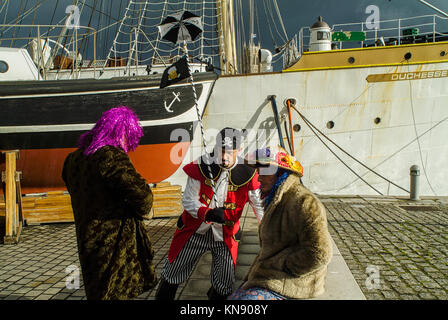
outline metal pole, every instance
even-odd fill
[[[280,122],[279,120],[277,107],[275,98],[277,97],[274,95],[272,95],[267,98],[271,101],[274,115],[275,122],[276,124],[280,142],[280,146],[285,149],[285,147],[281,130]]]
[[[418,166],[419,165],[412,165],[410,168],[410,200],[420,200],[419,195],[419,182],[420,170]]]
[[[448,17],[448,14],[443,11],[440,9],[423,0],[418,0],[423,4],[424,4],[429,7],[447,17]]]
[[[436,16],[433,16],[433,42],[435,42],[436,32]]]

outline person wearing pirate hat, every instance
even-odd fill
[[[332,246],[327,224],[326,211],[320,200],[309,190],[303,186],[300,179],[303,175],[303,166],[283,148],[278,146],[259,149],[248,156],[245,163],[257,168],[265,210],[264,216],[259,228],[260,250],[243,280],[243,284],[230,296],[228,300],[273,300],[313,298],[324,293],[325,289],[325,278],[327,271],[327,266],[332,256]]]
[[[173,300],[177,289],[178,285],[188,279],[197,261],[207,251],[211,251],[212,256],[211,277],[212,285],[207,294],[210,300],[225,300],[233,290],[235,279],[235,269],[239,237],[239,221],[245,204],[249,201],[259,222],[261,221],[264,213],[260,187],[256,169],[244,164],[244,160],[240,157],[243,134],[240,130],[229,128],[224,128],[217,134],[215,147],[212,154],[206,154],[183,168],[188,177],[182,200],[184,211],[179,219],[161,275],[161,281],[156,296],[156,300]]]

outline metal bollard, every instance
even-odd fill
[[[420,170],[418,165],[412,165],[410,168],[410,200],[420,200],[419,195],[419,182]]]

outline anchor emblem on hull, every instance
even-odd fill
[[[180,102],[181,102],[180,98],[179,100],[180,92],[174,93],[176,92],[172,92],[172,93],[174,96],[173,100],[171,102],[167,107],[167,104],[165,100],[164,102],[164,106],[168,113],[169,112],[171,113],[174,112],[171,108],[174,103],[176,100]]]

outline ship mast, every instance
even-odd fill
[[[238,74],[236,51],[235,33],[234,14],[233,16],[234,9],[233,0],[219,0],[217,4],[217,12],[219,40],[220,63],[222,71],[222,74]]]
[[[242,68],[242,73],[248,74],[249,73],[256,73],[260,72],[260,66],[258,60],[258,54],[260,49],[260,45],[256,45],[254,41],[255,37],[254,31],[254,27],[255,9],[254,0],[250,0],[249,3],[250,26],[250,30],[249,37],[250,37],[248,45],[245,44],[243,47]]]

